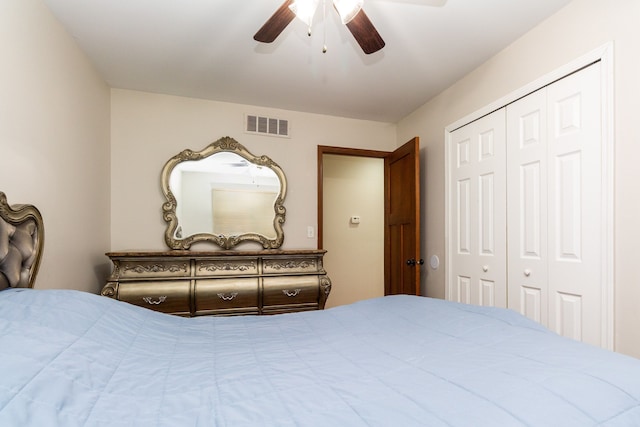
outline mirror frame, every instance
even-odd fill
[[[285,239],[282,225],[285,221],[286,211],[283,203],[286,195],[287,187],[285,174],[278,164],[265,155],[256,156],[249,152],[246,148],[231,137],[223,137],[197,152],[189,149],[184,150],[170,159],[162,169],[161,178],[162,190],[166,199],[162,207],[164,220],[167,224],[165,235],[165,242],[172,250],[188,250],[192,244],[199,242],[211,242],[225,249],[230,249],[243,242],[251,241],[260,243],[264,249],[276,249],[280,247]],[[266,167],[274,171],[280,182],[280,191],[274,203],[274,219],[273,223],[276,234],[275,238],[271,239],[261,234],[250,232],[237,235],[218,235],[210,233],[200,233],[179,238],[174,237],[179,224],[176,212],[177,201],[169,185],[171,174],[176,166],[185,161],[196,161],[220,152],[232,152],[237,154],[253,164]]]

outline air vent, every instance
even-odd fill
[[[289,127],[288,120],[267,117],[254,115],[245,115],[245,132],[254,133],[274,136],[289,137]]]

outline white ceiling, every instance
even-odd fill
[[[321,9],[317,11],[312,37],[307,36],[307,26],[296,18],[272,44],[261,44],[252,37],[284,0],[44,0],[89,57],[110,86],[122,88],[386,122],[396,122],[475,68],[571,0],[447,0],[442,7],[443,0],[365,0],[364,9],[386,43],[382,50],[370,55],[364,54],[327,0],[326,20]],[[322,54],[324,37],[329,51]]]

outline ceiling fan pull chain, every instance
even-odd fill
[[[322,52],[325,53],[327,52],[326,39],[326,32],[327,34],[326,27],[326,0],[323,0],[323,21],[324,29],[323,27],[324,32],[323,37],[323,47]]]

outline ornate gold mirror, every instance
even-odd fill
[[[283,204],[286,193],[286,180],[283,170],[267,156],[255,156],[239,143],[230,137],[223,137],[198,152],[186,149],[170,159],[165,165],[161,173],[162,188],[166,201],[163,205],[163,217],[166,222],[165,241],[171,249],[189,249],[195,242],[211,242],[225,249],[230,249],[242,242],[249,241],[258,242],[265,249],[280,248],[284,239],[282,225],[285,220],[285,208]]]

